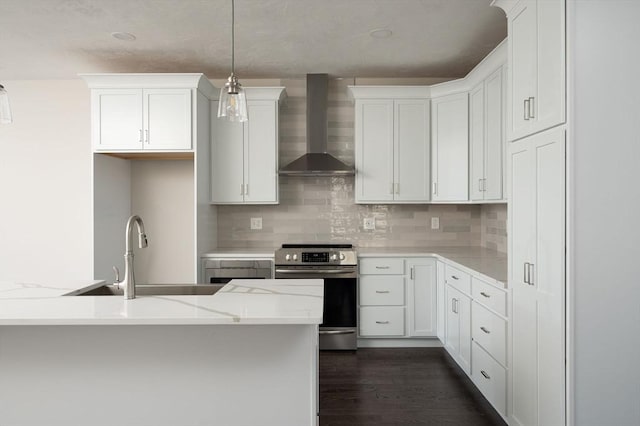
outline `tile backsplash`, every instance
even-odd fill
[[[360,205],[354,203],[354,177],[280,177],[280,205],[218,205],[218,246],[229,248],[274,248],[283,243],[317,242],[352,243],[361,247],[483,246],[506,252],[506,205],[441,205],[429,204]],[[304,79],[281,80],[287,91],[287,100],[280,110],[279,165],[285,165],[306,152],[306,83]],[[331,79],[329,83],[328,134],[328,151],[348,164],[354,164],[354,108],[346,86],[354,84],[354,79]],[[251,217],[262,217],[262,230],[250,230]],[[364,230],[363,223],[365,218],[375,218],[375,230]],[[431,230],[431,217],[440,218],[440,229]]]

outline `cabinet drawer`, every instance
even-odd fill
[[[504,418],[506,414],[506,370],[475,342],[472,344],[472,380],[485,397]]]
[[[501,365],[506,365],[506,332],[507,326],[505,320],[485,308],[481,305],[474,301],[472,304],[472,338],[496,359]]]
[[[507,303],[506,292],[497,288],[494,286],[476,278],[472,278],[472,295],[474,300],[501,315],[506,317],[507,307]]]
[[[445,282],[463,293],[467,295],[471,295],[471,278],[469,274],[463,272],[456,268],[446,264],[445,267]]]
[[[375,275],[404,275],[404,259],[400,258],[361,258],[359,261],[359,274],[364,275],[368,274]]]
[[[404,307],[362,307],[360,310],[360,336],[404,336],[405,332],[404,322],[405,318]]]
[[[359,295],[360,305],[368,305],[372,306],[385,305],[405,305],[405,289],[403,276],[384,276],[366,275],[359,278]]]

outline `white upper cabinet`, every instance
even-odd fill
[[[508,135],[510,141],[550,128],[565,121],[565,96],[566,92],[565,81],[565,0],[521,0],[514,7],[509,7],[509,2],[497,0],[496,4],[507,11],[508,27],[508,57],[510,105]]]
[[[468,185],[469,181],[468,174],[469,139],[468,122],[469,97],[467,92],[432,99],[432,197],[434,201],[468,201],[469,196]]]
[[[92,91],[93,137],[95,151],[124,150],[190,150],[192,146],[191,135],[192,124],[191,89],[158,89],[96,89]]]
[[[370,87],[360,86],[350,88],[356,101],[355,131],[356,151],[356,203],[412,203],[429,201],[430,160],[429,139],[429,104],[424,87]]]
[[[503,101],[504,97],[503,76],[503,70],[500,68],[479,84],[470,92],[469,119],[470,154],[470,197],[471,201],[494,200],[503,200],[503,191],[504,131],[504,114]]]
[[[94,152],[150,152],[193,151],[193,140],[196,127],[197,96],[214,97],[215,89],[202,74],[90,74],[83,75],[91,90],[92,120],[92,139]]]
[[[231,122],[217,118],[217,101],[212,103],[211,196],[211,204],[277,204],[279,199],[278,182],[278,101],[284,94],[284,88],[246,88],[249,120],[243,123]]]

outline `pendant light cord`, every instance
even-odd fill
[[[235,0],[232,0],[232,64],[231,75],[234,75],[235,63],[235,13],[234,8]]]

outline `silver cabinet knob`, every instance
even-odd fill
[[[333,261],[337,261],[338,259],[338,255],[336,254],[332,254],[331,256],[331,260]]]
[[[291,259],[291,255],[290,254],[286,254],[285,256],[285,260],[288,261],[292,260]]]
[[[296,261],[298,260],[298,258],[297,254],[293,254],[293,260]]]

